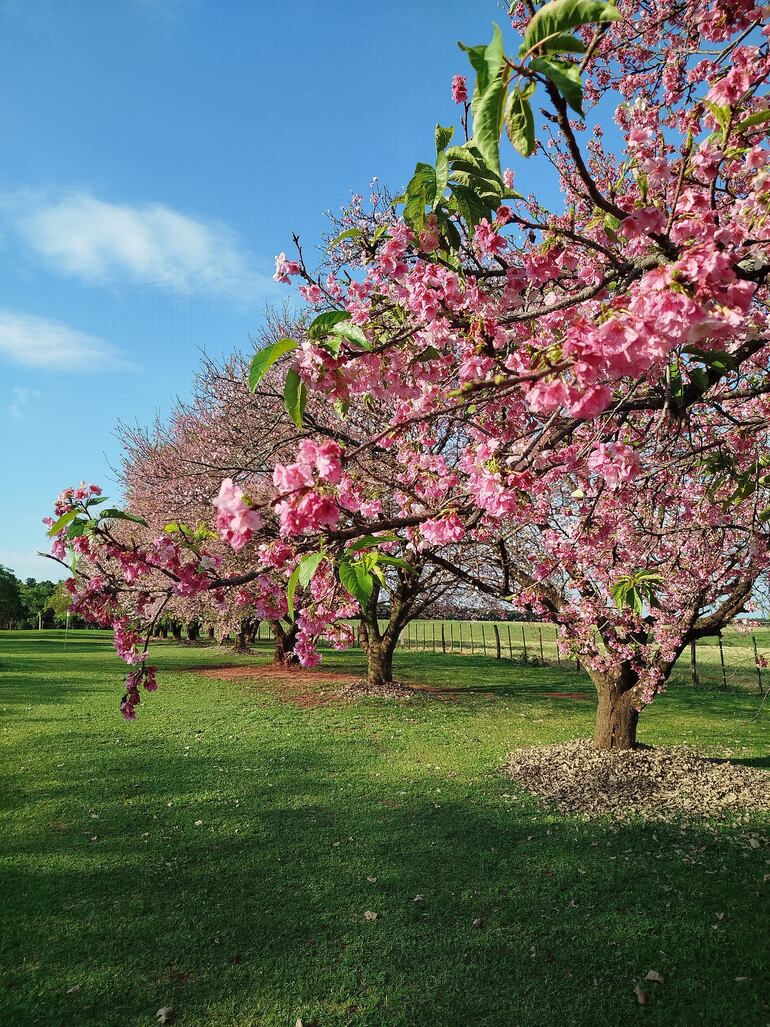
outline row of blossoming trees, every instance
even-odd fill
[[[250,427],[242,390],[215,399],[232,435],[202,433],[197,461],[223,478],[220,489],[197,488],[187,523],[144,508],[130,488],[128,511],[104,510],[87,488],[62,492],[51,529],[56,555],[77,554],[71,589],[77,610],[114,628],[117,648],[132,666],[122,707],[128,717],[155,677],[145,660],[148,629],[169,603],[196,600],[231,610],[240,603],[295,630],[294,653],[306,666],[317,659],[317,642],[349,643],[344,618],[363,614],[378,646],[381,633],[371,615],[381,592],[408,591],[417,567],[526,607],[558,625],[563,651],[579,655],[598,689],[596,743],[609,748],[634,746],[638,713],[664,686],[674,663],[689,641],[720,629],[750,602],[755,583],[768,566],[768,276],[770,181],[767,164],[769,32],[762,6],[750,0],[551,1],[542,5],[514,3],[508,39],[496,26],[490,44],[464,47],[475,75],[472,90],[460,74],[451,83],[461,129],[436,125],[434,163],[419,163],[402,197],[350,208],[319,269],[309,267],[301,251],[277,259],[278,281],[297,279],[308,312],[299,325],[264,344],[250,366],[250,386],[262,403]],[[546,203],[549,175],[560,188],[558,200]]]

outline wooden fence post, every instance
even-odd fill
[[[471,655],[475,655],[474,638],[474,630],[473,632],[474,623],[472,620],[470,623],[470,631],[471,651]]]
[[[435,654],[436,650],[436,640],[435,621],[431,621],[432,633],[432,650]]]
[[[545,663],[543,644],[542,629],[540,625],[538,625],[539,643],[540,652],[541,658],[541,662],[544,666]]]
[[[521,627],[522,641],[523,643],[524,659],[525,664],[528,660],[528,655],[527,644],[524,626],[524,624],[522,621]]]
[[[752,633],[752,639],[755,662],[756,674],[757,672],[758,688],[761,695],[763,689],[761,673],[761,668],[757,648],[756,638]]]
[[[501,659],[501,643],[499,631],[497,623],[493,623],[493,629],[495,637],[496,651],[496,657],[498,660]]]
[[[442,652],[445,654],[447,651],[445,633],[445,629],[443,619],[441,625],[441,638]]]
[[[691,680],[694,687],[698,687],[700,683],[697,666],[697,648],[696,641],[692,640],[690,648]]]
[[[558,640],[559,638],[558,627],[555,626],[555,647],[556,655],[557,667],[561,668],[561,663],[560,656]]]
[[[483,621],[481,623],[482,633],[482,637],[483,653],[485,657],[487,655],[487,651],[485,629],[485,622]]]
[[[459,651],[462,656],[463,650],[462,624],[462,621],[458,622],[459,636]]]
[[[727,689],[727,683],[725,667],[723,648],[722,635],[720,630],[718,637],[722,678],[722,685],[723,689]]]
[[[509,656],[512,661],[513,659],[513,654],[512,645],[510,624],[508,622],[507,627],[508,644],[509,652]]]

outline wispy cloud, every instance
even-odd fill
[[[83,191],[54,197],[46,193],[22,191],[3,195],[0,210],[28,249],[43,259],[54,271],[92,283],[141,283],[185,294],[203,293],[226,296],[243,301],[261,302],[276,290],[270,274],[258,271],[230,228],[218,222],[204,222],[164,205],[151,203],[136,205],[109,203]]]
[[[65,370],[90,370],[108,365],[125,364],[116,349],[102,340],[57,321],[23,314],[0,308],[0,355],[25,366]]]
[[[40,397],[40,393],[36,390],[23,386],[17,386],[12,389],[13,398],[9,407],[9,412],[11,416],[17,419],[21,419],[23,415],[23,410],[30,400],[35,399]]]

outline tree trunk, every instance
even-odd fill
[[[170,626],[171,632],[175,640],[180,641],[182,640],[182,626],[181,622],[175,622],[172,622]]]
[[[187,636],[190,641],[197,641],[200,636],[200,624],[198,620],[193,620],[187,623]]]
[[[636,748],[636,735],[639,713],[635,706],[632,675],[622,672],[616,675],[598,675],[594,678],[598,699],[595,724],[594,744],[598,748],[608,750],[627,750]]]
[[[273,666],[297,665],[298,660],[294,652],[294,646],[298,630],[296,623],[287,629],[280,621],[271,620],[269,623],[274,636],[274,649]]]
[[[383,686],[392,682],[393,676],[392,667],[394,644],[383,640],[378,642],[370,641],[367,650],[367,685],[375,687]]]

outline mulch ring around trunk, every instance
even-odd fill
[[[449,690],[423,685],[410,685],[394,682],[384,686],[371,686],[359,675],[321,668],[309,670],[298,667],[282,667],[264,665],[251,665],[189,668],[189,672],[222,680],[241,680],[245,682],[263,683],[276,698],[283,702],[303,708],[309,708],[337,702],[353,702],[359,699],[372,697],[401,700],[410,700],[416,698],[431,698],[443,700],[455,698]]]
[[[617,820],[632,818],[665,821],[694,816],[716,818],[770,810],[770,773],[760,769],[702,756],[685,746],[666,748],[640,748],[629,751],[598,750],[590,739],[579,739],[547,746],[522,748],[510,754],[503,771],[520,786],[562,813],[579,813],[590,819],[607,815]]]

